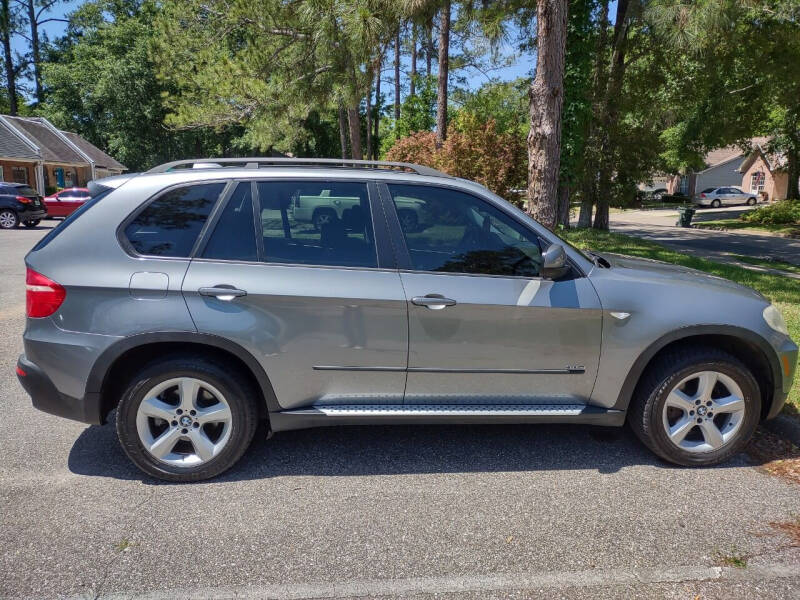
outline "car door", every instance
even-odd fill
[[[58,198],[60,210],[62,216],[67,216],[79,208],[83,203],[83,192],[76,190],[64,190],[58,194]]]
[[[208,230],[189,267],[182,287],[192,317],[199,331],[231,340],[252,354],[263,366],[282,408],[291,409],[317,404],[402,404],[406,374],[408,342],[407,314],[405,297],[388,240],[383,212],[372,209],[376,194],[374,184],[362,181],[295,179],[235,183],[209,223]],[[308,220],[295,218],[293,206],[301,196],[306,200],[330,198],[358,198],[358,203],[318,228]]]
[[[592,284],[575,268],[573,274],[557,282],[540,277],[541,256],[546,244],[531,227],[484,198],[445,186],[390,184],[382,189],[400,254],[401,276],[409,310],[409,364],[405,401],[414,404],[587,404],[597,372],[601,338],[601,305]],[[412,228],[401,226],[398,212],[416,204],[416,225]]]

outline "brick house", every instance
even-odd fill
[[[707,188],[729,186],[739,186],[742,182],[742,175],[739,169],[748,154],[738,146],[729,146],[710,151],[704,158],[705,168],[697,171],[690,171],[686,173],[672,175],[667,184],[668,194],[680,194],[691,197]],[[752,138],[751,143],[751,148],[755,148],[767,142],[767,138]]]
[[[786,157],[779,153],[768,154],[760,144],[756,144],[749,156],[748,154],[738,168],[741,175],[741,188],[747,192],[764,196],[771,201],[783,200],[787,197],[789,180]]]
[[[0,115],[0,180],[29,184],[44,196],[47,189],[77,186],[83,187],[92,179],[121,173],[127,168],[75,133],[60,131],[47,120],[41,117],[24,117]]]

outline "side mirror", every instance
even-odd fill
[[[570,266],[568,263],[566,254],[563,247],[558,244],[551,244],[542,256],[542,270],[541,274],[543,278],[556,280],[566,275],[570,270]]]

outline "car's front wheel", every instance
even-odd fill
[[[753,197],[749,197],[751,198],[748,198],[746,203],[748,206],[752,206],[756,204],[757,203],[757,199]]]
[[[116,423],[118,436],[125,452],[142,471],[157,478],[178,482],[186,482],[207,479],[222,473],[238,461],[252,440],[258,422],[258,410],[255,402],[256,392],[246,376],[237,369],[221,365],[201,357],[176,357],[149,364],[132,378],[118,406]]]
[[[41,221],[42,220],[30,220],[24,222],[24,226],[27,228],[34,228],[38,226]]]
[[[650,366],[637,387],[630,409],[629,424],[642,442],[659,456],[673,463],[688,466],[705,466],[725,461],[742,450],[754,433],[760,417],[761,402],[758,384],[747,366],[733,356],[719,349],[702,347],[671,352],[659,358],[656,363]]]

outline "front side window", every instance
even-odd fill
[[[413,268],[420,271],[535,277],[540,275],[542,261],[540,244],[536,235],[501,210],[470,194],[450,189],[430,186],[402,185],[389,184],[389,188],[401,225]]]
[[[124,234],[134,249],[138,254],[170,257],[188,257],[213,207],[225,186],[225,183],[210,183],[176,188],[168,191],[152,202],[127,225]]]
[[[365,183],[330,181],[270,181],[257,184],[265,261],[271,263],[299,264],[352,267],[377,267],[377,257],[371,218],[367,188]]]

